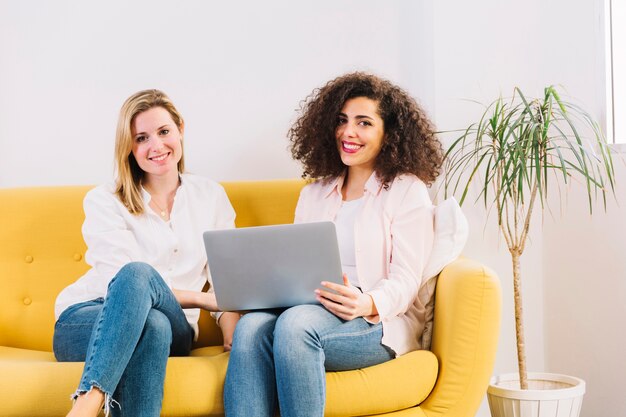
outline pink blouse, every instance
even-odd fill
[[[385,189],[374,173],[365,184],[363,207],[355,220],[355,243],[357,278],[361,289],[372,297],[378,311],[378,316],[365,318],[374,324],[382,320],[383,328],[382,343],[392,349],[397,356],[421,348],[421,341],[425,323],[425,306],[433,295],[432,290],[422,283],[422,274],[433,245],[434,235],[434,207],[428,194],[426,185],[414,175],[400,175]],[[329,181],[318,181],[308,185],[301,192],[295,215],[295,223],[334,220],[342,204],[341,190],[344,178],[340,177]]]

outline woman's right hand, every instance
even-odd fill
[[[343,285],[325,281],[321,282],[322,286],[331,290],[333,292],[319,289],[315,290],[317,300],[330,312],[344,320],[351,320],[360,317],[365,317],[370,319],[379,314],[373,299],[369,294],[361,292],[350,284],[347,274],[343,274]]]
[[[232,347],[232,344],[235,328],[238,322],[241,317],[241,314],[237,312],[225,312],[221,314],[219,319],[218,324],[222,331],[224,351],[230,351]]]

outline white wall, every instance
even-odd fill
[[[170,95],[186,119],[186,151],[189,170],[221,180],[297,177],[301,173],[286,151],[286,134],[302,99],[331,78],[352,70],[368,70],[396,80],[429,106],[432,99],[432,43],[425,33],[432,25],[430,6],[401,1],[335,1],[295,2],[290,0],[213,2],[194,0],[175,3],[162,0],[87,2],[78,0],[38,1],[0,1],[0,149],[0,186],[100,183],[112,178],[112,153],[117,112],[126,97],[143,88],[161,88]]]
[[[539,94],[543,86],[557,82],[599,118],[603,119],[603,65],[601,59],[601,0],[447,1],[360,0],[297,2],[287,0],[218,2],[189,1],[174,3],[158,0],[94,2],[29,0],[0,2],[0,186],[95,184],[111,179],[114,130],[118,110],[126,96],[142,88],[161,88],[169,94],[185,116],[188,167],[195,172],[220,180],[282,178],[299,176],[299,167],[288,157],[286,134],[301,99],[330,78],[350,70],[365,69],[392,79],[415,95],[433,116],[440,130],[463,127],[481,112],[481,108],[463,99],[490,101],[500,93],[508,95],[516,84],[531,94]],[[583,198],[574,189],[563,217],[536,219],[532,241],[523,257],[524,293],[529,368],[581,375],[589,384],[582,416],[626,415],[626,405],[619,388],[625,365],[618,354],[625,337],[618,324],[624,317],[626,264],[620,256],[626,222],[615,204],[610,204],[608,216],[599,211],[591,220],[584,211]],[[465,206],[472,230],[466,254],[487,263],[500,275],[503,285],[503,323],[495,373],[512,372],[516,367],[513,324],[510,258],[493,222],[479,206]],[[620,178],[625,181],[626,169],[620,165]],[[484,405],[478,415],[489,415]]]
[[[590,217],[584,191],[577,189],[570,193],[567,206],[558,222],[546,222],[544,234],[544,265],[546,308],[545,326],[546,336],[546,367],[548,371],[570,374],[584,379],[587,384],[587,392],[583,405],[583,416],[626,416],[626,397],[624,393],[624,378],[626,367],[623,351],[626,341],[624,326],[626,319],[626,260],[624,254],[624,238],[626,234],[626,217],[623,205],[626,200],[626,167],[622,160],[617,163],[617,178],[620,184],[617,198],[622,207],[610,199],[605,213],[601,203]]]

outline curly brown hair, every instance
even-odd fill
[[[304,165],[303,178],[316,179],[329,179],[342,175],[346,167],[342,162],[337,147],[335,132],[339,114],[347,100],[358,97],[364,97],[378,102],[378,113],[384,123],[384,138],[381,150],[375,161],[375,172],[386,187],[391,183],[396,176],[403,174],[414,174],[429,186],[439,175],[443,159],[442,146],[434,131],[434,126],[420,106],[403,90],[388,81],[367,73],[355,72],[338,77],[316,90],[301,103],[300,116],[290,129],[288,134],[292,156]]]

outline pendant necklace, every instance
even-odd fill
[[[152,201],[156,207],[157,207],[160,212],[161,217],[164,219],[166,219],[167,215],[167,211],[162,208],[156,201],[155,199],[151,199],[151,203]]]

